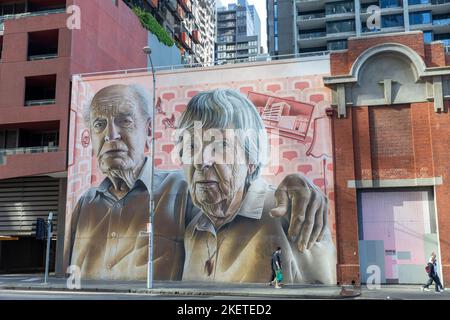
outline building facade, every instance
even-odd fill
[[[181,62],[184,64],[196,64],[205,65],[213,61],[214,55],[215,6],[215,0],[124,0],[131,7],[138,6],[144,9],[153,15],[160,24],[176,42],[181,56]],[[178,59],[175,57],[171,60],[165,61],[172,65],[177,64]],[[160,44],[155,43],[157,47]]]
[[[226,7],[218,8],[217,13],[216,40],[216,52],[215,59],[218,64],[241,62],[256,61],[257,57],[260,52],[260,26],[258,14],[254,6],[249,6],[246,0],[240,0],[235,4],[230,4]]]
[[[147,31],[143,29],[137,17],[122,1],[84,0],[48,0],[30,1],[18,0],[14,2],[1,0],[0,5],[0,204],[0,240],[7,239],[12,241],[0,241],[0,272],[36,271],[43,267],[44,243],[34,238],[36,218],[47,218],[49,212],[54,212],[54,239],[56,243],[52,244],[52,257],[62,254],[62,241],[65,231],[65,203],[67,179],[68,149],[69,124],[71,83],[72,74],[87,72],[96,72],[129,68],[144,68],[147,64],[147,58],[141,49],[147,44]],[[66,12],[68,5],[78,5],[82,16],[76,17]],[[80,29],[68,29],[67,20],[80,18]],[[57,270],[60,274],[64,271],[58,265]]]
[[[338,280],[342,283],[364,283],[378,279],[383,283],[422,283],[426,277],[424,267],[432,251],[437,253],[440,274],[446,284],[450,281],[450,226],[448,197],[450,193],[450,173],[448,162],[450,155],[450,55],[446,54],[442,42],[425,43],[422,31],[415,32],[349,38],[347,50],[331,53],[331,76],[324,79],[325,85],[332,89],[334,107],[328,111],[332,119],[332,125],[335,172],[336,227],[338,254]]]
[[[382,34],[396,32],[422,30],[426,44],[438,40],[443,41],[446,46],[450,46],[450,0],[366,0],[344,1],[316,0],[267,0],[268,50],[271,55],[279,55],[312,52],[342,50],[348,48],[347,41],[348,37],[366,35],[372,33],[378,33]]]

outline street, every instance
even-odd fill
[[[0,300],[180,300],[184,299],[195,300],[238,300],[242,299],[251,300],[268,300],[272,299],[289,300],[296,300],[300,298],[293,296],[268,296],[264,297],[258,296],[252,297],[247,295],[243,296],[236,295],[230,296],[225,291],[223,295],[217,294],[199,296],[195,295],[183,295],[182,293],[175,295],[170,295],[139,293],[113,292],[100,292],[72,291],[59,290],[55,288],[48,290],[42,287],[37,290],[20,289],[14,290],[7,289],[8,285],[27,284],[32,284],[36,285],[44,283],[41,275],[6,275],[0,277]],[[369,290],[365,285],[361,289],[361,295],[356,297],[348,297],[344,299],[367,300],[450,300],[450,291],[446,291],[438,294],[434,292],[434,287],[430,285],[430,291],[422,291],[419,285],[390,285],[388,286],[383,286],[379,289]],[[313,288],[309,291],[320,290],[320,288]],[[281,288],[277,293],[284,291]],[[341,299],[343,297],[335,297]]]

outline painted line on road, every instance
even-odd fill
[[[33,282],[38,281],[43,279],[41,278],[29,278],[27,279],[21,280],[21,282]]]

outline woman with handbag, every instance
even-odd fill
[[[271,261],[272,275],[270,285],[275,285],[275,289],[276,287],[278,289],[282,287],[280,285],[283,279],[282,271],[281,256],[281,247],[278,247],[276,251],[272,254]]]

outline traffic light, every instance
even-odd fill
[[[47,229],[45,220],[42,218],[38,218],[36,222],[36,239],[40,240],[44,240],[46,237],[46,229]]]

